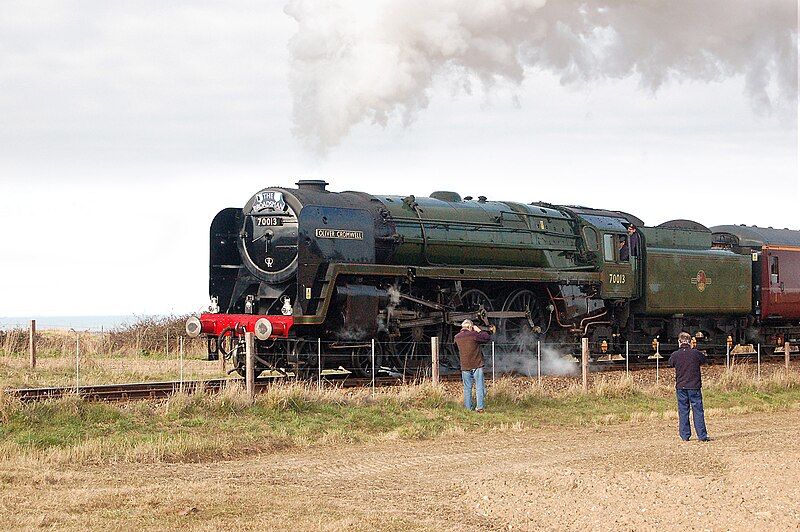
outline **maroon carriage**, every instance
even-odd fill
[[[727,225],[712,228],[715,246],[730,248],[740,253],[751,255],[753,260],[753,304],[756,319],[760,321],[768,340],[780,346],[785,341],[797,342],[796,337],[800,335],[800,231],[785,229],[778,229],[739,225]]]

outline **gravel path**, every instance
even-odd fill
[[[243,460],[198,464],[121,464],[103,467],[61,468],[22,463],[0,464],[0,516],[5,528],[111,529],[160,529],[179,526],[194,529],[234,529],[405,530],[409,529],[454,530],[521,529],[640,530],[644,529],[771,530],[800,529],[800,416],[797,411],[765,414],[727,415],[710,420],[711,443],[679,442],[673,421],[654,420],[599,427],[529,429],[511,426],[504,430],[478,434],[453,433],[431,441],[387,440],[365,445],[332,446],[321,443],[309,448]]]

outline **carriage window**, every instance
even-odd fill
[[[770,280],[772,284],[777,284],[779,281],[779,264],[777,256],[770,256]]]
[[[604,253],[605,261],[610,262],[615,262],[615,256],[614,235],[610,234],[604,234]]]

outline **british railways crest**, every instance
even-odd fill
[[[711,284],[711,278],[707,276],[703,270],[699,270],[695,278],[691,278],[691,282],[697,286],[698,291],[703,292],[707,286]]]

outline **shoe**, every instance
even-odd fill
[[[484,411],[483,407],[475,410],[476,413],[483,413]]]
[[[688,438],[686,439],[681,438],[682,441],[685,442],[689,442],[690,440]]]
[[[712,441],[712,438],[708,437],[707,438],[698,440],[698,441],[703,442],[708,442]]]

